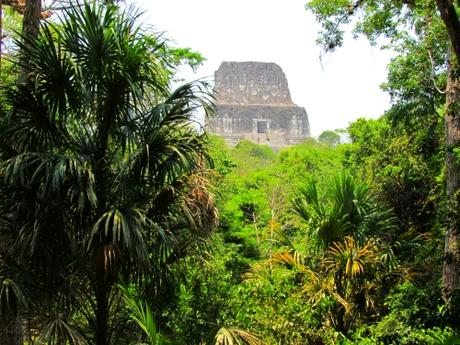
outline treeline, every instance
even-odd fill
[[[8,11],[1,59],[0,124],[0,343],[4,344],[168,344],[458,344],[458,294],[456,277],[459,272],[457,216],[458,146],[455,129],[458,80],[454,47],[456,31],[450,36],[448,17],[439,16],[455,6],[450,2],[311,1],[308,5],[326,28],[319,41],[331,50],[342,43],[340,26],[361,10],[363,14],[355,29],[373,39],[384,34],[397,54],[389,66],[388,80],[383,87],[392,97],[392,108],[378,120],[359,119],[344,130],[324,132],[319,138],[277,152],[244,140],[231,149],[220,139],[195,130],[196,110],[212,115],[212,94],[205,83],[187,83],[172,91],[175,69],[182,62],[194,67],[204,59],[190,49],[174,48],[162,36],[139,25],[137,14],[110,1],[66,4],[55,21],[52,16],[44,23],[40,1],[25,1],[24,17]]]

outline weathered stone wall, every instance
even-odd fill
[[[215,73],[215,85],[214,89],[219,103],[241,104],[286,105],[294,105],[291,99],[290,93],[285,75],[279,66],[273,63],[247,62],[223,62]]]
[[[305,109],[297,106],[292,102],[286,78],[280,67],[273,63],[247,62],[223,62],[215,74],[215,89],[217,100],[216,116],[208,121],[208,131],[223,136],[230,145],[236,145],[241,139],[248,139],[257,143],[266,144],[276,148],[298,143],[310,136],[308,117]]]
[[[236,145],[241,139],[248,139],[258,143],[265,144],[278,148],[288,145],[292,145],[300,142],[309,136],[309,131],[308,118],[304,108],[294,106],[290,107],[273,106],[241,105],[217,104],[216,112],[217,116],[212,119],[209,123],[209,131],[223,136],[232,145]],[[258,128],[258,124],[263,124],[265,128]]]

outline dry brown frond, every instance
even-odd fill
[[[241,329],[235,328],[227,328],[223,327],[216,333],[215,340],[215,345],[264,345],[265,343],[255,335],[247,331]]]
[[[193,223],[196,230],[204,235],[208,234],[216,228],[218,224],[218,210],[215,204],[215,200],[214,195],[211,191],[212,187],[209,177],[212,172],[208,170],[203,169],[188,177],[186,182],[188,190],[183,200],[183,210],[188,215],[189,221]]]

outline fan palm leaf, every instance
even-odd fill
[[[60,317],[54,319],[49,321],[44,327],[38,339],[38,343],[41,344],[55,345],[64,344],[69,342],[75,345],[87,345],[88,343],[84,336],[73,326],[66,320]]]
[[[339,240],[345,236],[351,236],[360,241],[364,241],[366,235],[371,234],[390,236],[396,228],[396,219],[391,210],[376,204],[368,186],[345,174],[339,174],[335,179],[333,187],[327,199],[321,201],[318,194],[314,180],[309,180],[301,190],[298,197],[293,200],[293,211],[312,233],[317,238],[327,247],[333,242]]]
[[[247,331],[236,328],[231,328],[221,327],[216,334],[214,338],[214,344],[217,345],[262,345],[265,343],[253,334]]]
[[[298,216],[307,226],[314,238],[319,239],[322,243],[326,245],[332,241],[338,239],[345,232],[348,227],[347,217],[342,211],[341,205],[335,204],[331,205],[320,201],[315,181],[311,179],[306,182],[305,186],[301,189],[298,197],[293,200],[293,208],[294,214]]]

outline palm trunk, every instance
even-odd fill
[[[113,263],[106,257],[107,253],[105,252],[106,246],[111,244],[111,239],[104,238],[95,249],[94,266],[95,274],[95,290],[97,308],[96,313],[96,345],[107,345],[109,342],[109,314],[110,310],[109,299],[109,295],[113,287],[114,281],[114,273]],[[103,105],[103,111],[97,112],[102,114],[98,127],[98,149],[95,155],[94,162],[95,190],[97,195],[98,207],[96,214],[97,216],[96,220],[104,214],[108,208],[108,202],[107,198],[109,194],[110,186],[108,185],[110,168],[109,168],[107,155],[108,147],[111,114],[109,106]]]
[[[39,31],[40,21],[41,10],[42,8],[41,4],[41,0],[27,0],[23,19],[22,32],[24,34],[30,35],[33,37],[37,37]]]
[[[445,120],[446,142],[446,184],[448,199],[448,223],[445,234],[445,246],[443,272],[443,294],[447,309],[447,314],[449,322],[453,327],[460,327],[460,235],[459,231],[460,221],[460,167],[459,152],[455,151],[460,148],[460,82],[458,65],[452,61],[454,60],[451,50],[451,60],[449,64]]]
[[[346,311],[343,305],[339,304],[335,310],[336,330],[340,332],[345,335],[347,335],[347,330],[345,325],[345,321]],[[346,278],[342,269],[341,269],[335,274],[334,278],[336,287],[337,294],[346,300],[346,286],[343,286],[346,284],[345,280]]]
[[[96,339],[96,345],[108,345],[108,328],[109,308],[108,301],[110,288],[108,278],[108,273],[105,268],[105,259],[104,248],[100,246],[97,250],[95,261],[95,287],[96,289],[95,293],[96,301],[96,327],[95,331]]]

